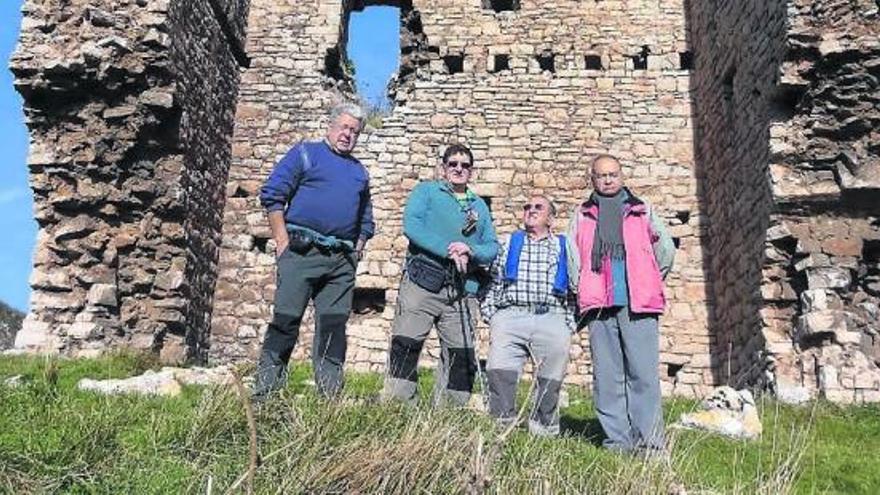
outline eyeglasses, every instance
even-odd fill
[[[596,180],[607,180],[605,179],[614,180],[620,178],[620,173],[616,172],[611,173],[599,174],[594,174],[593,177]]]
[[[523,211],[527,212],[532,210],[539,211],[543,211],[546,205],[539,203],[532,204],[528,203],[523,205]]]
[[[353,135],[359,135],[362,130],[360,127],[353,127],[342,123],[338,123],[331,126],[338,132],[349,132]]]
[[[461,168],[464,170],[470,170],[472,166],[472,163],[466,162],[450,161],[446,163],[446,167],[449,168]]]

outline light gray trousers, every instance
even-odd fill
[[[526,360],[531,357],[536,367],[536,384],[529,424],[530,432],[537,435],[555,435],[559,433],[559,396],[568,363],[572,332],[567,325],[564,313],[556,311],[538,315],[513,307],[499,310],[491,319],[490,346],[487,367],[490,414],[503,421],[513,421],[517,416],[515,404],[517,385]]]
[[[472,303],[470,296],[461,296],[448,287],[435,294],[425,290],[405,276],[401,283],[397,301],[397,311],[392,327],[391,344],[382,397],[412,403],[416,401],[418,376],[417,365],[425,341],[432,327],[436,327],[441,346],[440,358],[436,375],[433,399],[435,405],[446,404],[465,407],[470,399],[477,367],[472,330],[472,318],[468,305]]]
[[[588,316],[593,369],[593,395],[599,421],[606,435],[604,446],[612,449],[627,451],[635,449],[661,449],[665,447],[659,378],[659,332],[657,315],[632,313],[628,308],[604,308],[597,314]]]

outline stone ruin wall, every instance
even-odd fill
[[[242,48],[247,8],[241,0],[160,1],[90,1],[32,0],[25,2],[19,45],[10,65],[24,100],[31,141],[28,163],[39,231],[33,262],[31,310],[15,343],[21,349],[89,357],[109,348],[126,347],[159,351],[165,361],[203,357],[216,276],[222,212],[240,64],[246,62]]]
[[[400,232],[402,202],[418,180],[433,178],[445,142],[463,141],[475,149],[478,193],[491,200],[494,219],[502,235],[516,228],[519,207],[532,188],[553,195],[563,212],[558,228],[586,191],[587,154],[607,149],[632,164],[629,185],[659,206],[681,248],[667,286],[671,306],[663,320],[661,367],[664,392],[694,395],[717,383],[749,384],[789,396],[822,395],[836,401],[880,401],[877,369],[878,229],[877,5],[869,0],[582,2],[407,0],[374,2],[401,7],[401,70],[393,90],[394,109],[379,128],[366,130],[357,153],[370,170],[379,232],[360,267],[350,332],[349,363],[358,370],[382,370],[406,241]],[[29,165],[40,231],[35,259],[31,310],[16,347],[84,356],[121,346],[157,350],[166,360],[207,359],[216,362],[254,358],[270,315],[275,276],[272,240],[256,195],[267,173],[293,142],[322,135],[328,107],[352,90],[344,62],[347,18],[363,1],[241,0],[75,2],[27,1],[20,45],[12,61],[32,135]],[[573,347],[569,381],[589,383],[589,355],[582,333]],[[311,338],[311,324],[305,323],[296,358],[306,357]],[[492,5],[518,5],[514,12],[495,12]],[[436,358],[435,341],[423,365]]]
[[[400,231],[404,199],[418,181],[433,178],[445,143],[462,141],[473,149],[477,166],[475,190],[489,199],[499,234],[509,233],[518,225],[522,203],[533,190],[550,194],[560,206],[559,229],[564,229],[570,211],[586,194],[589,153],[610,150],[632,165],[630,186],[660,207],[681,247],[675,269],[669,280],[670,313],[663,321],[663,373],[665,390],[694,395],[714,382],[709,360],[711,342],[707,330],[700,213],[694,176],[689,93],[690,72],[679,68],[688,51],[682,1],[665,1],[637,8],[624,2],[557,2],[551,10],[538,1],[523,1],[517,11],[497,13],[479,3],[447,0],[394,3],[402,8],[402,62],[394,94],[394,109],[379,128],[366,130],[356,153],[370,170],[378,233],[359,268],[354,313],[349,331],[349,361],[354,369],[380,371],[384,366],[406,242]],[[356,5],[327,0],[319,2],[252,2],[247,51],[252,58],[252,67],[243,73],[228,195],[221,265],[212,329],[212,355],[217,361],[254,358],[269,317],[274,280],[273,248],[265,218],[257,199],[259,188],[276,161],[298,139],[320,137],[326,125],[326,110],[350,82],[334,62],[345,54],[346,16]],[[584,334],[579,334],[573,347],[569,381],[589,383],[590,369]],[[295,358],[307,357],[313,328],[307,320]],[[635,68],[633,58],[648,45],[647,68]],[[496,56],[507,56],[508,69],[496,70]],[[538,57],[552,58],[552,70],[542,70]],[[429,364],[438,351],[434,340],[423,364]],[[588,56],[602,67],[587,68]]]
[[[713,358],[720,382],[759,385],[793,401],[817,395],[838,402],[880,401],[880,341],[878,317],[880,238],[880,68],[880,5],[869,0],[750,2],[716,0],[690,3],[692,47],[699,57],[693,80],[697,169],[701,179],[700,195],[709,225],[707,246],[710,262],[711,333],[719,338]]]

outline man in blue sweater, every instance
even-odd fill
[[[399,291],[383,394],[385,398],[413,402],[417,388],[417,364],[424,342],[432,327],[436,325],[441,345],[440,365],[435,388],[435,403],[444,398],[454,405],[465,405],[469,400],[477,367],[468,304],[478,287],[474,271],[479,267],[488,267],[496,256],[498,245],[489,210],[485,202],[467,187],[473,172],[473,156],[467,147],[455,144],[448,147],[443,156],[442,180],[422,182],[414,188],[407,201],[403,217],[403,230],[409,242],[405,273]]]
[[[323,140],[299,142],[280,160],[262,188],[260,202],[266,208],[275,245],[277,261],[277,284],[274,302],[274,313],[265,335],[253,391],[255,400],[263,400],[272,391],[283,387],[286,380],[286,366],[298,338],[300,324],[309,299],[313,300],[315,308],[315,330],[312,353],[317,390],[322,396],[333,397],[340,392],[343,382],[343,367],[346,351],[346,326],[352,303],[356,266],[366,242],[374,233],[368,174],[364,166],[351,155],[362,127],[364,115],[358,106],[346,104],[332,110],[329,128]]]

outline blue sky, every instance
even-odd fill
[[[376,6],[367,8],[362,12],[352,12],[349,27],[348,55],[355,67],[358,92],[371,104],[387,106],[385,90],[389,76],[397,69],[400,49],[399,18],[399,9],[392,7]]]
[[[0,242],[0,300],[20,310],[26,310],[30,293],[28,281],[37,226],[33,219],[32,195],[28,185],[28,173],[26,163],[28,136],[24,121],[21,99],[13,87],[13,78],[8,69],[9,58],[14,49],[21,20],[20,10],[23,0],[0,0],[0,104],[0,206],[0,231],[4,239]],[[351,15],[348,48],[349,56],[356,68],[358,90],[369,103],[385,106],[385,87],[390,74],[396,70],[399,56],[399,9],[376,6]]]
[[[32,195],[28,185],[26,161],[28,138],[23,116],[21,100],[13,88],[13,78],[8,69],[8,60],[15,46],[21,19],[20,8],[23,0],[2,0],[0,6],[0,93],[0,158],[0,228],[3,238],[0,242],[0,300],[23,311],[27,307],[29,294],[28,281],[31,265],[31,255],[36,233],[36,224],[33,219]]]

